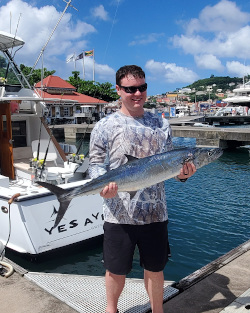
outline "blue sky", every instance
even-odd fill
[[[241,77],[250,73],[250,1],[242,0],[233,1],[225,0],[195,0],[191,1],[183,0],[163,0],[155,1],[135,0],[115,0],[97,1],[73,0],[72,4],[78,11],[69,7],[55,32],[44,53],[44,66],[49,70],[56,70],[55,74],[65,79],[69,77],[74,69],[74,62],[66,63],[66,59],[74,53],[79,54],[83,51],[95,50],[95,80],[101,82],[110,82],[115,85],[115,73],[118,68],[126,64],[137,64],[145,70],[148,84],[148,95],[160,94],[183,87],[199,79],[206,78],[212,75],[219,76]],[[42,48],[56,24],[66,4],[63,0],[36,1],[14,0],[8,1],[0,0],[0,30],[13,33],[22,38],[26,43],[24,47],[16,53],[16,61],[29,66],[33,66]],[[85,57],[85,78],[92,81],[93,58]],[[80,71],[80,76],[83,77],[83,70],[82,59],[76,62],[76,70]],[[41,69],[41,60],[36,67]]]

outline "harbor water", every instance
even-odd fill
[[[165,182],[169,217],[169,232],[171,251],[172,255],[164,271],[166,280],[178,281],[188,275],[246,241],[250,239],[250,204],[249,187],[250,167],[249,146],[230,151],[225,151],[221,158],[198,170],[196,174],[185,183],[181,183],[172,179]],[[91,242],[87,245],[80,245],[55,255],[50,256],[38,262],[32,262],[7,251],[6,256],[21,266],[30,271],[103,276],[105,271],[102,262],[102,239]],[[129,276],[135,278],[143,278],[143,271],[140,267],[138,251],[135,252],[133,269]],[[195,146],[195,139],[181,138],[174,138],[175,147]],[[87,141],[83,147],[83,153],[87,150]]]

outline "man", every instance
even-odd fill
[[[114,182],[110,182],[100,193],[104,200],[104,235],[103,254],[104,258],[107,303],[106,312],[114,313],[118,312],[117,306],[119,297],[124,287],[126,275],[131,270],[134,251],[137,244],[140,255],[140,264],[144,269],[144,280],[153,313],[163,313],[163,291],[164,277],[163,270],[168,260],[169,249],[167,224],[168,220],[164,182],[152,186],[138,191],[132,198],[128,192],[119,192],[119,186]],[[145,112],[143,107],[147,96],[147,86],[144,72],[140,67],[133,65],[121,67],[116,74],[116,90],[121,99],[121,107],[119,111],[100,120],[93,129],[90,142],[90,166],[89,170],[90,176],[94,178],[127,162],[126,154],[138,158],[142,158],[172,149],[172,134],[168,121],[149,112]],[[184,181],[195,173],[196,169],[191,162],[183,165],[177,180]]]

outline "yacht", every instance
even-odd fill
[[[233,113],[243,115],[249,115],[250,103],[250,81],[244,84],[233,90],[234,95],[230,97],[223,99],[223,101],[228,103],[228,107],[232,107],[232,109]]]
[[[74,151],[67,155],[56,140],[46,122],[46,115],[48,111],[44,100],[30,85],[28,80],[23,74],[13,58],[13,52],[25,44],[21,38],[5,32],[0,32],[0,52],[8,63],[5,76],[0,78],[0,205],[0,241],[6,247],[19,253],[33,257],[59,249],[102,235],[103,231],[102,199],[99,195],[81,196],[75,198],[71,201],[68,209],[57,227],[53,227],[58,213],[59,203],[56,196],[35,182],[40,180],[54,184],[68,190],[84,184],[89,181],[86,171],[88,167],[88,159]],[[10,72],[14,75],[19,83],[15,84],[8,81]],[[60,99],[46,99],[46,103],[60,101]]]
[[[188,106],[180,104],[181,105],[177,105],[176,108],[176,117],[182,117],[188,115],[190,112],[190,110]]]

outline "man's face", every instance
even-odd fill
[[[121,80],[120,85],[120,86],[116,85],[116,89],[118,94],[121,98],[122,102],[121,112],[126,115],[134,116],[138,116],[143,115],[144,111],[143,106],[146,100],[147,94],[146,90],[142,92],[141,92],[137,89],[134,93],[130,93],[126,92],[124,88],[123,88],[119,86],[128,87],[133,86],[137,87],[142,85],[146,83],[144,78],[136,78],[132,75],[128,75]]]

